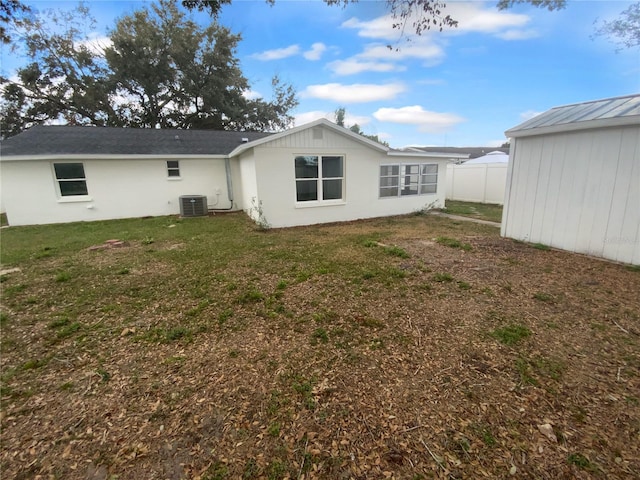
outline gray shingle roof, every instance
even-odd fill
[[[138,155],[226,155],[242,144],[244,137],[251,141],[266,137],[269,133],[202,130],[150,129],[73,126],[35,126],[20,134],[5,140],[1,143],[0,152],[2,156],[67,155],[121,155],[125,154]]]
[[[508,136],[521,131],[537,129],[550,129],[571,126],[578,128],[578,124],[593,125],[612,119],[616,119],[621,123],[640,122],[640,94],[632,95],[598,100],[562,106],[553,108],[507,131]]]

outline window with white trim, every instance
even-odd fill
[[[57,183],[58,183],[60,195],[64,197],[71,196],[84,196],[88,195],[88,192],[83,163],[54,163],[53,165]]]
[[[412,195],[433,194],[437,193],[438,168],[438,164],[389,164],[380,166],[380,183],[379,194],[380,198],[396,197]]]
[[[166,162],[167,164],[167,171],[168,177],[180,177],[180,172],[179,161],[175,160],[170,160]]]
[[[344,196],[343,190],[344,180],[344,157],[332,155],[303,155],[295,157],[296,199],[297,202],[329,202],[342,200]]]

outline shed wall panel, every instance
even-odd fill
[[[621,127],[516,138],[514,142],[514,153],[508,180],[509,185],[502,231],[504,236],[629,263],[639,263],[640,248],[640,126]]]

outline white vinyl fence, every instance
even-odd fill
[[[447,166],[446,181],[446,199],[481,203],[498,204],[503,205],[505,190],[508,164],[504,163],[486,163],[488,164],[455,165],[451,164]]]

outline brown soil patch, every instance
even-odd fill
[[[51,322],[74,308],[29,299],[40,294],[46,299],[51,267],[15,273],[6,284],[10,287],[27,282],[29,291],[13,293],[3,306],[11,321],[3,331],[2,478],[128,479],[319,478],[328,479],[419,478],[638,478],[640,471],[640,274],[623,266],[557,251],[543,251],[482,231],[442,219],[397,224],[367,222],[264,233],[261,241],[269,242],[256,256],[238,259],[225,268],[211,268],[180,290],[174,283],[190,266],[181,262],[191,246],[178,241],[159,246],[151,259],[132,264],[131,273],[105,275],[118,267],[122,254],[146,259],[143,247],[77,253],[76,262],[99,270],[82,288],[105,292],[77,312],[82,329],[65,336]],[[313,266],[289,259],[305,253],[304,241],[325,242],[343,236],[370,236],[384,245],[397,245],[408,257],[385,256],[383,247],[353,243],[328,250],[326,265]],[[517,326],[529,333],[512,344],[501,343],[497,330]],[[275,254],[288,241],[285,271],[259,258]],[[442,233],[472,245],[470,251],[444,246],[435,240]],[[332,270],[332,262],[355,262],[350,272]],[[196,287],[208,293],[207,301],[183,295]],[[358,262],[382,256],[383,260],[365,265]]]

